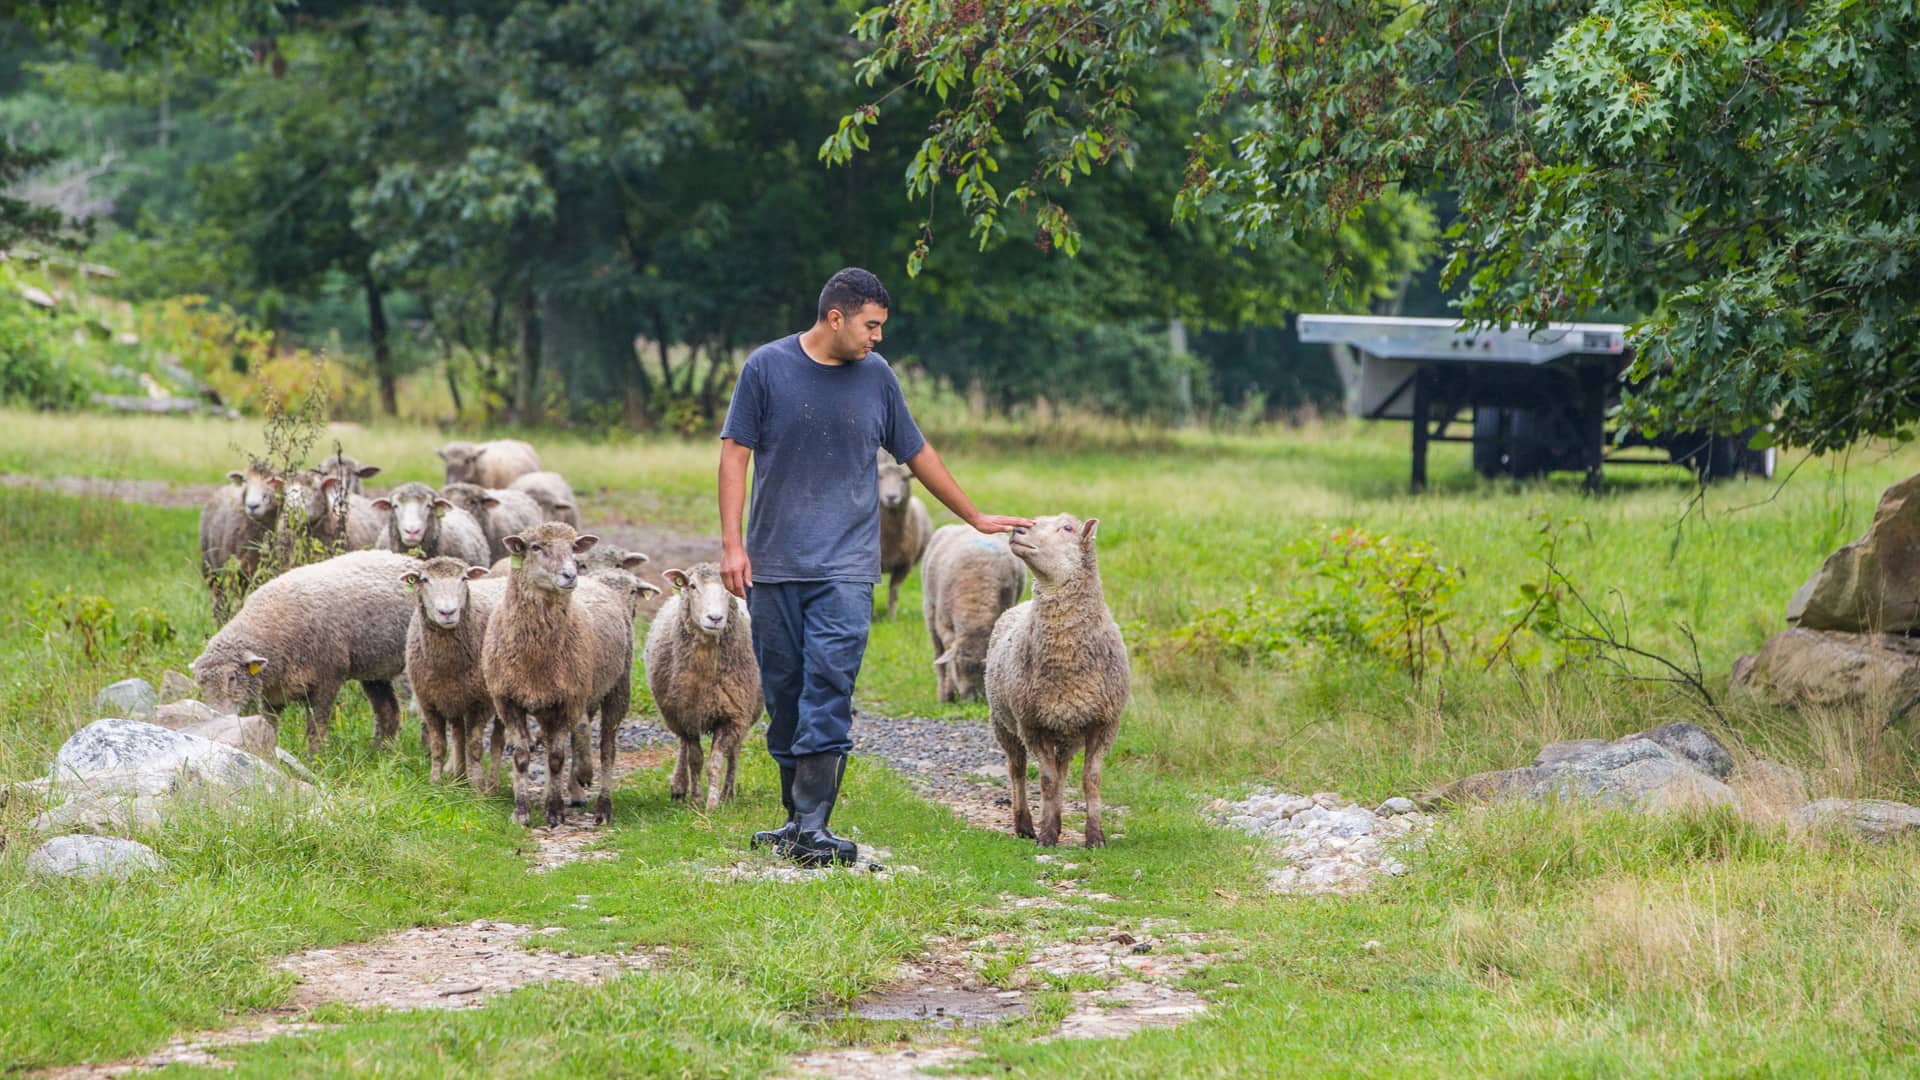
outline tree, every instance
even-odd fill
[[[992,239],[1009,211],[1025,213],[1039,242],[1073,253],[1081,233],[1062,200],[1075,178],[1129,159],[1153,133],[1137,126],[1142,85],[1165,63],[1199,63],[1209,89],[1186,126],[1184,179],[1170,209],[1179,220],[1216,220],[1247,244],[1333,233],[1382,200],[1446,193],[1460,209],[1447,238],[1446,280],[1465,285],[1464,317],[1482,322],[1539,324],[1603,307],[1641,311],[1626,418],[1643,429],[1772,427],[1776,440],[1826,450],[1863,436],[1901,434],[1920,414],[1920,75],[1909,56],[1920,27],[1915,6],[1757,0],[1719,7],[1695,0],[1478,0],[1447,4],[1338,0],[1249,2],[1215,13],[1207,0],[1012,0],[1002,3],[897,0],[865,12],[853,26],[873,47],[858,67],[864,80],[900,79],[885,95],[845,115],[820,152],[842,162],[864,149],[886,101],[905,88],[938,105],[905,186],[928,203],[949,184],[976,238]],[[1000,178],[1009,144],[1041,147],[1033,166]],[[925,235],[910,265],[916,271],[928,252]]]

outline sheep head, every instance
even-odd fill
[[[684,594],[681,607],[681,616],[688,631],[714,638],[724,635],[735,614],[735,599],[726,588],[718,566],[708,561],[685,569],[669,569],[662,574],[663,578]]]
[[[478,460],[484,450],[476,444],[467,442],[453,442],[442,447],[437,453],[444,463],[445,484],[478,482],[479,476]]]
[[[324,475],[315,470],[303,470],[284,480],[275,477],[271,482],[282,497],[281,518],[284,523],[296,523],[317,534],[327,534],[330,517],[339,513],[342,508],[336,499],[344,499],[344,493],[339,492],[340,482],[338,476]]]
[[[911,469],[904,465],[894,464],[880,464],[878,468],[878,501],[883,511],[897,510],[905,506],[910,496],[913,476]]]
[[[1071,514],[1062,513],[1036,519],[1032,527],[1014,528],[1010,540],[1010,550],[1032,570],[1038,582],[1058,584],[1095,572],[1094,547],[1098,518],[1089,518],[1083,523]]]
[[[455,505],[423,483],[413,482],[397,487],[385,498],[374,500],[372,505],[375,510],[390,513],[389,528],[398,549],[431,548],[439,537],[439,520]]]
[[[246,711],[261,698],[270,659],[250,649],[227,641],[209,648],[191,662],[188,669],[196,682],[202,702],[224,713],[240,713]]]
[[[499,499],[488,494],[486,489],[475,484],[462,482],[445,484],[439,491],[439,496],[454,506],[470,514],[485,527],[488,511],[499,505]]]
[[[637,575],[641,567],[651,560],[645,553],[624,550],[612,544],[602,542],[581,560],[585,573],[596,574],[608,570],[620,570]]]
[[[569,525],[559,522],[547,522],[502,540],[512,556],[510,578],[517,584],[552,592],[570,592],[576,585],[580,574],[579,557],[598,544],[598,537],[592,534],[580,535]]]
[[[934,666],[947,672],[955,700],[981,697],[984,693],[985,666],[991,631],[991,626],[963,633],[932,661]]]
[[[468,582],[487,576],[487,568],[468,565],[465,560],[451,557],[436,557],[425,562],[419,570],[411,570],[402,575],[401,580],[416,597],[423,618],[430,625],[449,630],[457,628],[467,608],[469,597]]]
[[[233,471],[227,474],[228,481],[242,487],[242,506],[247,517],[260,525],[271,525],[278,517],[281,505],[281,493],[277,476],[269,466],[256,462],[243,471]]]
[[[659,587],[643,580],[626,570],[615,568],[592,569],[589,575],[602,584],[612,589],[626,600],[629,619],[637,619],[641,603],[650,595],[662,592]]]
[[[318,467],[320,472],[338,476],[345,491],[355,493],[362,491],[362,481],[378,475],[383,469],[376,465],[361,465],[354,459],[344,454],[336,453],[323,460]]]

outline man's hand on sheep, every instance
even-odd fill
[[[1031,528],[1034,523],[1032,519],[1014,516],[980,514],[968,521],[968,524],[978,532],[989,534],[1009,532],[1017,528]]]

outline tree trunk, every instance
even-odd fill
[[[541,359],[542,331],[537,290],[530,281],[523,285],[519,301],[519,311],[521,331],[521,356],[517,379],[512,420],[520,424],[532,423],[537,409],[536,395]]]
[[[392,358],[388,324],[384,308],[382,290],[370,270],[363,268],[363,282],[366,300],[374,367],[378,381],[382,412],[389,417],[397,416],[396,380]]]

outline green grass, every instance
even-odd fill
[[[799,1049],[901,1030],[837,1019],[833,1006],[874,988],[932,936],[1012,930],[1039,944],[1091,919],[1173,918],[1211,937],[1217,961],[1192,979],[1213,1005],[1200,1021],[1111,1043],[1036,1042],[1037,1023],[985,1032],[982,1069],[1047,1076],[1909,1074],[1920,1029],[1920,863],[1912,847],[1792,839],[1777,829],[1713,814],[1648,820],[1558,806],[1457,814],[1414,859],[1415,872],[1350,900],[1270,897],[1250,845],[1200,820],[1199,801],[1259,784],[1377,798],[1419,790],[1470,770],[1524,763],[1540,743],[1691,718],[1808,771],[1815,793],[1920,797],[1910,736],[1873,715],[1829,711],[1800,717],[1739,702],[1714,715],[1670,688],[1622,682],[1593,662],[1554,671],[1447,666],[1419,687],[1380,661],[1314,652],[1254,667],[1154,651],[1158,636],[1256,586],[1282,588],[1294,572],[1289,547],[1333,525],[1428,541],[1467,574],[1456,604],[1461,639],[1491,636],[1538,565],[1527,520],[1534,510],[1578,518],[1560,561],[1585,594],[1630,612],[1636,644],[1679,655],[1692,628],[1711,690],[1723,696],[1728,666],[1778,627],[1787,597],[1829,550],[1864,527],[1880,489],[1920,464],[1912,451],[1808,463],[1783,491],[1748,481],[1696,495],[1682,473],[1618,471],[1613,491],[1591,499],[1569,478],[1534,485],[1482,484],[1450,447],[1436,454],[1434,492],[1404,496],[1404,430],[1334,425],[1266,436],[1157,433],[1069,423],[933,433],[967,490],[990,512],[1098,515],[1106,592],[1136,652],[1135,696],[1107,771],[1107,800],[1128,807],[1114,844],[1064,871],[1007,834],[962,827],[882,768],[858,762],[837,820],[918,870],[883,881],[843,874],[803,886],[709,881],[777,811],[771,766],[750,747],[739,801],[712,817],[668,803],[663,769],[635,775],[616,794],[615,858],[533,876],[503,800],[430,787],[414,731],[393,755],[372,752],[366,702],[350,690],[321,770],[330,790],[318,813],[284,805],[184,814],[148,839],[172,864],[165,876],[113,885],[44,884],[23,877],[26,806],[0,806],[0,1069],[114,1059],[284,997],[276,956],[403,927],[490,918],[565,929],[542,944],[581,951],[667,945],[663,967],[593,987],[532,987],[471,1012],[332,1015],[344,1027],[233,1051],[240,1074],[764,1075]],[[194,513],[0,490],[0,592],[17,599],[0,616],[0,781],[36,775],[105,682],[185,666],[211,628],[195,567]],[[258,431],[246,424],[0,413],[0,471],[215,482]],[[589,520],[608,507],[682,531],[712,530],[712,444],[538,437],[544,456],[581,486]],[[978,720],[982,707],[937,703],[915,576],[896,619],[876,623],[860,690],[871,710]],[[150,606],[177,632],[172,641],[87,655],[43,599],[67,590],[106,598],[121,619]],[[438,431],[380,426],[342,435],[348,451],[402,479],[435,477]],[[1062,872],[1120,900],[1091,913],[1006,909],[1000,895],[1039,895]],[[1065,1008],[1058,988],[1036,1007]]]

